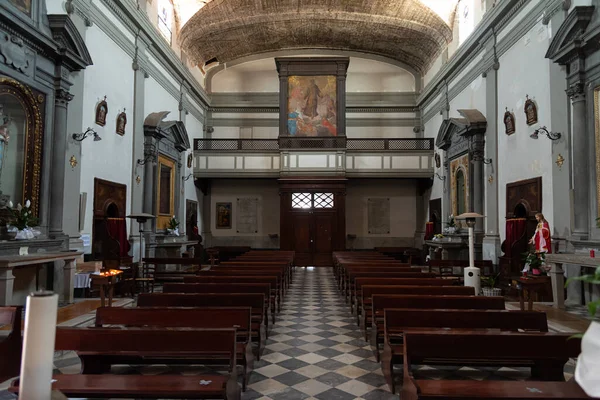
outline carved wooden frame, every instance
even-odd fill
[[[511,135],[515,133],[516,131],[516,122],[514,114],[510,111],[507,108],[503,118],[503,120],[505,128],[505,132],[507,135]],[[512,128],[509,128],[507,121],[509,121],[509,119],[512,123]]]
[[[44,117],[43,109],[39,105],[45,101],[45,96],[38,92],[34,93],[28,86],[8,77],[0,77],[0,94],[7,94],[13,96],[20,102],[27,116],[26,121],[25,159],[23,173],[23,202],[27,200],[31,200],[31,210],[34,216],[39,217],[41,177],[41,171],[43,148],[43,137],[44,133],[43,124]]]
[[[538,113],[537,106],[534,101],[527,96],[526,97],[526,101],[523,108],[526,118],[526,123],[530,126],[536,124],[538,121]],[[533,115],[530,117],[528,114],[528,108],[529,108],[531,107],[533,111]]]

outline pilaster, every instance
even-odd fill
[[[566,93],[570,97],[572,105],[572,152],[571,156],[573,161],[573,202],[572,206],[575,211],[573,225],[572,238],[576,240],[587,240],[589,233],[589,166],[587,154],[589,154],[586,112],[587,103],[585,90],[583,82],[577,82],[570,85]]]

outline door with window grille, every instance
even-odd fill
[[[330,187],[312,184],[310,188],[305,185],[287,185],[281,187],[281,250],[294,250],[296,254],[296,264],[303,266],[327,266],[332,265],[332,252],[345,249],[345,185]]]

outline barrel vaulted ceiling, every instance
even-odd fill
[[[229,62],[248,55],[291,49],[327,49],[355,51],[381,55],[404,63],[419,71],[424,72],[452,39],[452,25],[458,0],[215,0],[207,2],[200,1],[202,6],[190,17],[190,6],[181,17],[185,23],[180,33],[180,41],[187,54],[197,63],[201,64],[214,59],[221,63]]]

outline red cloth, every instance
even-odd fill
[[[552,253],[550,232],[549,225],[547,221],[538,223],[535,233],[533,237],[535,248],[536,253]]]
[[[123,257],[127,256],[130,249],[130,245],[128,241],[128,238],[125,219],[119,218],[110,218],[106,220],[107,222],[107,229],[110,236],[119,242],[120,248],[120,252],[119,256]]]
[[[514,218],[506,221],[506,238],[505,255],[509,258],[512,254],[512,245],[524,234],[526,227],[526,218]]]
[[[427,240],[431,240],[434,236],[434,223],[432,222],[427,222],[426,224],[425,235],[424,239]]]

